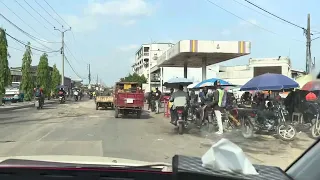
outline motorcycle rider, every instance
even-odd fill
[[[182,107],[186,108],[188,103],[188,95],[187,93],[183,91],[183,86],[181,85],[179,85],[179,87],[177,91],[172,94],[169,101],[174,103],[172,105],[172,111],[173,109],[174,116],[171,116],[171,123],[175,123],[176,119],[175,117],[177,117],[176,107]]]
[[[65,100],[66,92],[66,91],[61,87],[58,92],[59,96],[62,96]]]
[[[208,89],[207,87],[203,87],[202,91],[199,93],[199,97],[201,108],[199,108],[200,118],[200,123],[204,120],[205,108],[208,106],[205,106],[212,102],[212,94],[208,93]],[[199,123],[198,126],[200,125]]]
[[[35,87],[34,90],[34,95],[35,97],[40,99],[39,101],[39,105],[40,107],[44,104],[43,89],[39,86],[41,85],[37,85],[36,89]]]

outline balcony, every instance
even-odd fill
[[[149,54],[150,53],[146,52],[142,54],[145,56],[149,56]]]

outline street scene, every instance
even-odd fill
[[[194,156],[200,156],[206,152],[210,146],[221,138],[213,134],[195,129],[182,136],[178,135],[176,130],[169,122],[169,118],[164,118],[163,114],[156,114],[144,110],[140,120],[134,117],[122,118],[118,119],[114,117],[114,111],[101,109],[96,112],[94,100],[90,100],[87,98],[82,101],[78,102],[69,101],[65,104],[45,104],[43,109],[40,111],[34,108],[26,108],[1,112],[0,133],[0,156],[19,156],[42,155],[68,155],[91,156],[101,156],[125,158],[153,162],[170,162],[173,155],[178,154]],[[249,140],[242,137],[240,132],[228,132],[221,137],[229,139],[241,147],[253,163],[273,165],[284,168],[291,163],[292,159],[298,157],[305,149],[311,145],[314,140],[310,139],[305,133],[299,133],[295,142],[284,142],[273,137],[265,136],[258,136]]]
[[[15,164],[28,166],[31,157],[39,167],[49,159],[60,164],[54,167],[73,167],[76,163],[72,158],[95,167],[95,160],[109,167],[136,167],[151,170],[157,166],[163,168],[172,166],[183,171],[196,172],[194,166],[210,173],[222,171],[262,176],[254,179],[272,179],[273,169],[283,175],[294,177],[302,176],[290,174],[290,169],[301,169],[299,163],[292,164],[297,158],[301,162],[305,152],[320,138],[320,75],[318,57],[320,52],[312,49],[319,49],[320,27],[317,23],[320,16],[314,5],[301,5],[296,2],[285,0],[275,4],[253,0],[240,0],[220,1],[216,0],[190,1],[113,0],[97,1],[78,0],[70,1],[28,0],[18,1],[0,0],[0,170],[5,160],[19,160]],[[316,165],[302,165],[309,168]],[[289,5],[292,9],[282,9]],[[263,178],[263,172],[268,172]]]

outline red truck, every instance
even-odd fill
[[[115,84],[114,95],[114,100],[115,118],[118,118],[120,113],[121,114],[125,116],[129,114],[136,114],[137,118],[140,118],[144,105],[144,93],[141,89],[138,82],[118,82]]]

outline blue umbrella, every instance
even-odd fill
[[[168,81],[163,84],[163,85],[167,87],[171,86],[175,86],[180,85],[187,86],[193,83],[193,81],[186,78],[180,78],[176,77],[178,78],[172,78],[168,80]]]
[[[203,81],[199,83],[195,86],[193,87],[195,88],[199,88],[207,86],[213,86],[215,81],[219,80],[220,81],[220,85],[231,85],[230,83],[221,79],[215,78],[210,78],[212,79],[208,79]]]
[[[266,73],[253,78],[244,85],[242,86],[240,90],[242,91],[253,90],[276,90],[289,89],[299,87],[299,84],[293,80],[288,77],[281,74]]]

